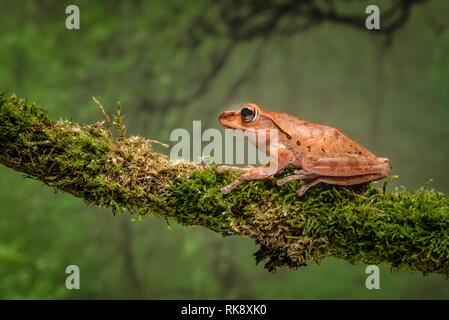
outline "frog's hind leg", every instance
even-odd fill
[[[323,176],[318,176],[317,178],[311,179],[308,181],[304,181],[304,183],[300,189],[297,192],[298,195],[301,196],[311,187],[321,182],[329,184],[345,186],[361,184],[366,183],[384,178],[386,176],[384,172],[378,173],[362,175],[345,177]]]
[[[310,179],[318,177],[319,176],[315,174],[304,170],[294,170],[295,175],[291,175],[281,179],[277,180],[277,185],[280,186],[290,181],[295,180],[303,180]]]
[[[298,195],[301,196],[311,187],[321,182],[322,182],[321,178],[319,175],[303,170],[296,170],[294,171],[295,175],[291,175],[286,177],[282,179],[277,180],[277,184],[280,186],[290,181],[295,180],[302,180],[303,184],[299,190],[297,192]]]
[[[343,186],[356,185],[366,183],[373,181],[379,180],[386,177],[387,176],[383,173],[372,173],[374,174],[369,174],[353,176],[343,177],[323,176],[319,178],[322,182],[329,184],[339,185]]]

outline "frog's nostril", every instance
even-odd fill
[[[219,118],[220,120],[228,118],[231,116],[232,116],[233,113],[229,111],[226,111],[222,113],[219,116]]]

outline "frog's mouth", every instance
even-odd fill
[[[250,128],[242,128],[230,126],[231,125],[222,124],[222,126],[226,129],[230,129],[234,131],[241,131],[246,138],[248,138],[248,136],[255,135],[257,131]]]
[[[221,123],[224,128],[229,129],[236,130],[236,128],[229,125],[228,125]]]

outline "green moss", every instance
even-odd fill
[[[320,263],[326,256],[334,256],[353,263],[384,264],[399,269],[441,274],[449,278],[449,197],[426,186],[415,192],[400,190],[388,191],[386,182],[379,190],[374,184],[352,187],[321,185],[311,188],[301,198],[295,193],[300,186],[300,181],[292,181],[279,188],[273,179],[242,183],[225,196],[219,191],[239,175],[231,172],[217,174],[214,166],[197,166],[193,164],[174,164],[166,157],[152,151],[151,141],[138,137],[126,138],[126,131],[119,114],[114,119],[114,124],[121,137],[116,138],[100,123],[84,126],[68,122],[51,120],[37,105],[16,97],[0,95],[0,162],[47,184],[81,198],[87,203],[112,208],[114,213],[128,211],[142,218],[151,214],[185,225],[198,225],[225,235],[241,235],[253,238],[261,248],[256,254],[256,261],[267,261],[265,267],[272,272],[279,266],[299,267],[311,263]],[[290,167],[275,178],[280,178],[292,173]]]
[[[96,203],[98,198],[109,189],[109,185],[104,182],[97,175],[104,171],[105,163],[109,150],[107,142],[89,131],[80,130],[79,127],[67,122],[57,122],[48,118],[47,113],[41,109],[35,104],[19,98],[13,94],[9,97],[0,96],[0,103],[1,107],[0,118],[1,123],[0,130],[0,161],[56,188],[79,195],[88,203]]]
[[[226,195],[220,195],[220,188],[235,179],[237,175],[232,173],[216,175],[213,167],[197,172],[188,180],[177,180],[172,187],[172,194],[169,202],[174,208],[172,215],[178,223],[201,225],[228,235],[232,224],[236,234],[249,234],[261,244],[262,248],[256,255],[262,260],[268,258],[267,268],[272,271],[278,266],[286,265],[292,267],[302,266],[309,262],[318,262],[330,255],[347,260],[352,263],[361,262],[371,264],[386,264],[398,269],[404,269],[426,273],[434,272],[449,276],[449,199],[442,193],[424,188],[412,193],[404,190],[384,191],[375,188],[373,184],[346,188],[335,186],[323,185],[310,189],[303,197],[298,197],[295,192],[300,186],[300,182],[295,181],[282,187],[277,186],[274,179],[250,182],[240,185]],[[297,239],[300,244],[292,243],[291,239]],[[290,174],[286,172],[278,177]]]
[[[168,216],[172,218],[177,222],[186,225],[200,225],[218,232],[225,233],[229,228],[229,221],[232,217],[230,203],[223,198],[220,192],[220,185],[222,185],[224,178],[216,174],[213,167],[195,171],[187,180],[181,179],[177,179],[170,188],[170,195],[167,200],[167,204],[172,210]]]

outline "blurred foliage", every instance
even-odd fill
[[[370,32],[331,22],[287,35],[262,36],[235,43],[227,37],[198,33],[192,43],[190,36],[198,18],[214,14],[210,1],[49,1],[0,0],[0,91],[7,90],[28,97],[49,109],[52,118],[65,118],[86,123],[104,119],[90,96],[96,96],[110,113],[120,99],[129,134],[139,134],[167,143],[170,131],[177,127],[192,128],[192,120],[203,120],[203,128],[218,127],[217,113],[248,101],[253,101],[268,109],[289,112],[305,119],[338,127],[375,153],[392,159],[393,170],[410,191],[433,177],[435,187],[447,194],[449,190],[447,159],[449,155],[449,89],[449,29],[447,23],[448,2],[431,1],[413,9],[406,24],[394,34],[389,45]],[[132,222],[127,215],[113,217],[111,211],[100,211],[67,194],[55,194],[38,182],[20,178],[16,172],[0,167],[0,298],[287,298],[448,298],[449,288],[441,277],[414,275],[404,272],[392,275],[386,267],[381,269],[381,290],[370,291],[365,288],[365,266],[330,259],[321,266],[294,271],[282,270],[273,275],[266,273],[261,266],[254,266],[252,241],[226,237],[204,230],[171,225],[168,232],[166,222],[152,218],[138,223]],[[69,31],[65,27],[65,7],[70,4],[80,5],[82,29]],[[65,288],[65,266],[77,264],[81,271],[81,291],[70,291]],[[367,3],[351,3],[351,10],[363,13]],[[222,62],[217,74],[207,82],[209,73]]]

